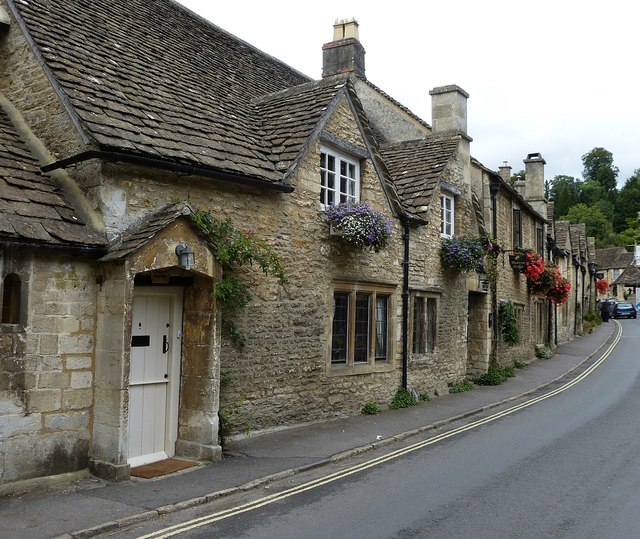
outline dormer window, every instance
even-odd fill
[[[355,203],[359,202],[360,196],[360,168],[358,162],[335,151],[325,148],[321,148],[320,159],[321,183],[320,196],[320,200],[322,207],[332,206],[344,203]]]

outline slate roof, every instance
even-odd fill
[[[153,157],[255,178],[270,182],[282,181],[273,158],[283,152],[270,149],[278,140],[274,123],[280,120],[289,126],[287,117],[274,118],[268,102],[256,107],[254,101],[272,93],[308,82],[309,78],[212,24],[170,0],[66,0],[62,2],[45,0],[9,1],[14,13],[18,13],[46,64],[57,81],[65,99],[91,142],[91,147]],[[267,133],[264,128],[261,108],[266,113]]]
[[[634,257],[633,253],[628,252],[624,247],[610,247],[612,248],[597,249],[595,253],[596,263],[598,269],[620,269],[625,268],[633,262]]]
[[[111,245],[107,254],[100,259],[100,261],[110,261],[124,258],[136,251],[145,245],[170,224],[180,217],[192,215],[193,211],[189,205],[181,202],[165,206],[159,209],[147,216],[139,223],[133,226],[122,235],[122,237]]]
[[[0,108],[0,243],[23,243],[64,247],[98,248],[106,243],[106,239],[94,231],[81,220],[66,199],[55,182],[47,175],[40,171],[39,164],[17,132],[4,109]]]
[[[406,211],[421,217],[425,217],[436,188],[447,165],[454,156],[458,148],[460,135],[435,135],[425,139],[381,146],[380,151],[398,195]]]

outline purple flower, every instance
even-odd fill
[[[376,252],[387,246],[392,229],[392,222],[381,213],[373,209],[367,201],[355,204],[347,203],[328,207],[325,212],[324,217],[332,226],[341,231],[344,239],[358,246],[373,248]]]

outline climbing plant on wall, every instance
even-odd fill
[[[214,256],[223,268],[223,279],[214,286],[214,294],[221,307],[223,322],[223,326],[239,346],[245,346],[245,337],[231,321],[226,316],[246,306],[251,298],[251,292],[248,286],[237,277],[234,271],[243,266],[258,266],[264,274],[275,277],[282,283],[286,283],[287,279],[284,267],[278,255],[272,247],[264,241],[251,234],[246,233],[237,228],[231,219],[221,219],[207,211],[196,211],[191,217],[196,226],[204,233],[213,248]]]

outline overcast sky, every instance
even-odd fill
[[[640,167],[640,106],[638,102],[638,31],[640,6],[629,0],[594,1],[590,0],[538,0],[532,3],[515,0],[469,0],[426,2],[402,0],[377,4],[369,0],[328,0],[310,3],[286,0],[221,2],[212,0],[177,0],[220,27],[314,79],[321,78],[323,44],[332,40],[335,19],[354,18],[359,22],[359,38],[366,51],[366,78],[431,124],[430,89],[456,83],[471,95],[468,101],[468,134],[473,138],[471,154],[494,171],[507,160],[515,172],[524,168],[523,160],[528,153],[540,152],[546,161],[545,179],[561,174],[582,178],[582,156],[596,146],[610,150],[620,171],[619,186]]]

